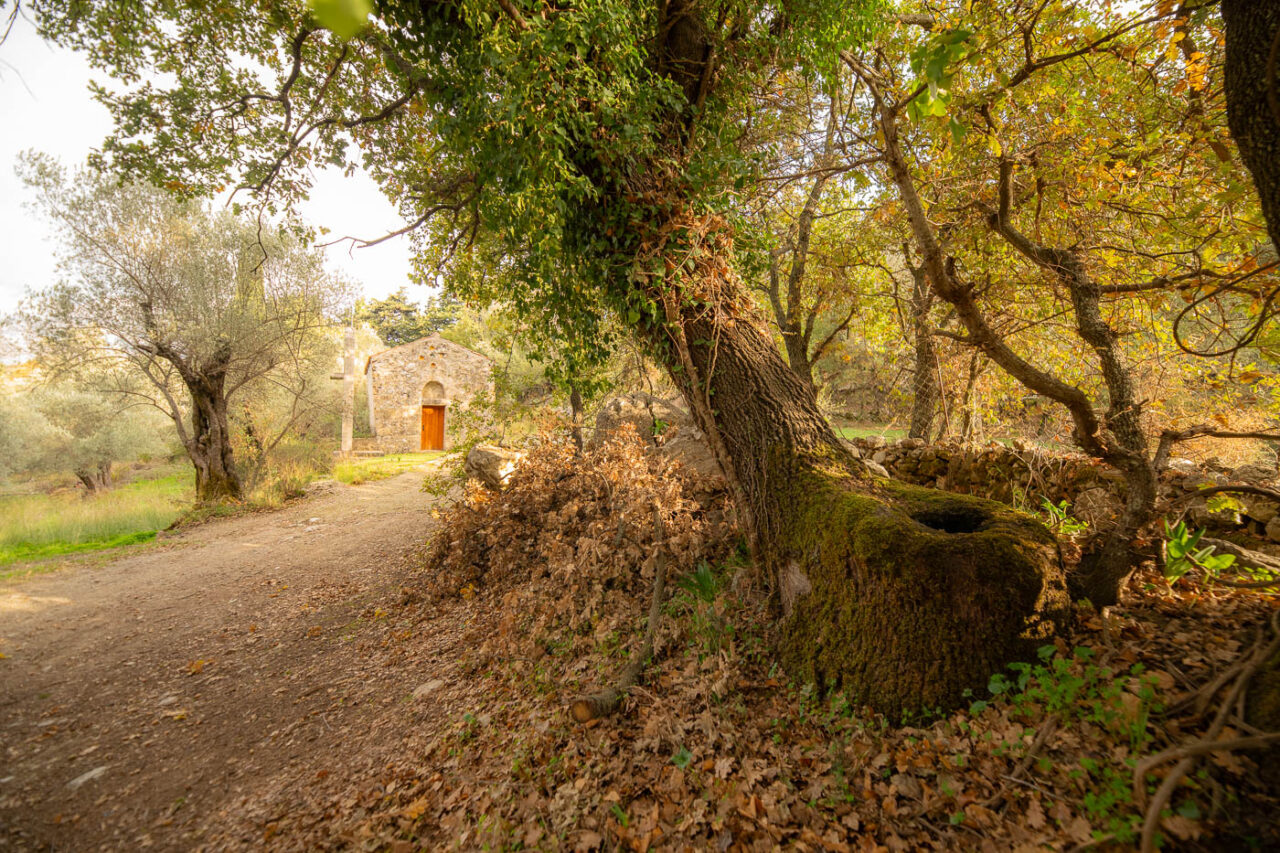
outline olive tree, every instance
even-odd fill
[[[114,486],[113,471],[115,464],[166,453],[165,432],[161,416],[153,410],[128,399],[68,385],[39,386],[0,402],[0,431],[7,435],[0,445],[8,472],[71,472],[91,494],[107,490]]]
[[[193,201],[184,201],[144,183],[124,183],[82,171],[70,179],[53,161],[35,155],[26,159],[19,172],[37,192],[38,206],[58,227],[65,281],[28,296],[20,315],[35,356],[52,372],[98,379],[99,388],[155,405],[169,417],[195,470],[197,501],[242,497],[242,477],[234,458],[229,404],[254,382],[271,381],[282,385],[332,323],[345,288],[324,270],[320,254],[303,247],[296,238]]]

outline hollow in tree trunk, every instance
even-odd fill
[[[840,690],[886,714],[958,706],[967,689],[982,689],[990,676],[1052,634],[1069,606],[1056,539],[1037,521],[994,502],[872,479],[820,415],[812,389],[783,361],[730,268],[731,242],[715,221],[682,222],[679,257],[700,257],[693,280],[650,282],[666,313],[666,323],[652,327],[657,352],[682,392],[732,486],[760,563],[777,583],[782,611],[780,638],[782,659],[794,675],[815,682],[823,691]],[[698,300],[685,299],[682,287],[701,295]]]

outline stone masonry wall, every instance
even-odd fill
[[[421,406],[426,405],[445,405],[445,449],[449,448],[456,437],[452,422],[454,412],[491,387],[491,363],[486,357],[438,336],[431,336],[371,356],[366,372],[366,379],[370,384],[370,417],[373,437],[361,440],[359,449],[405,452],[420,450],[421,437]],[[438,383],[438,388],[427,389],[431,383]]]
[[[1071,503],[1070,513],[1096,528],[1117,514],[1122,504],[1125,487],[1120,473],[1081,454],[1053,453],[1018,442],[1011,447],[997,444],[982,446],[951,444],[929,445],[910,439],[889,443],[872,438],[851,441],[864,457],[884,467],[891,477],[915,484],[984,497],[1038,511],[1041,495],[1055,502],[1066,499]],[[1280,543],[1280,521],[1277,505],[1261,497],[1235,496],[1245,507],[1242,512],[1210,512],[1204,499],[1190,498],[1178,505],[1187,507],[1190,524],[1222,530],[1243,530]],[[1249,465],[1230,471],[1200,468],[1185,460],[1175,460],[1161,478],[1161,498],[1180,499],[1208,485],[1236,483],[1273,484],[1277,473]]]

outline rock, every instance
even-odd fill
[[[1123,503],[1113,490],[1101,487],[1093,487],[1078,494],[1070,509],[1072,515],[1085,522],[1094,530],[1116,520],[1123,510]]]
[[[1273,481],[1276,477],[1276,471],[1261,465],[1249,464],[1233,469],[1230,474],[1231,479],[1240,482],[1254,484],[1263,484]]]
[[[641,439],[650,443],[670,427],[692,426],[692,419],[684,409],[666,400],[644,393],[630,393],[613,398],[601,408],[596,418],[596,431],[592,442],[597,444],[625,423],[631,424]]]
[[[1275,542],[1280,543],[1280,517],[1276,517],[1267,523],[1265,529],[1265,533],[1268,540]]]
[[[162,707],[174,704],[178,702],[178,697],[174,695],[170,694],[159,700],[158,705]]]
[[[77,777],[69,782],[67,787],[74,791],[86,783],[97,779],[103,776],[107,770],[107,766],[103,765],[86,772]]]
[[[445,683],[443,679],[434,679],[415,688],[412,695],[415,700],[424,698],[439,690]]]
[[[658,450],[669,458],[680,463],[685,470],[695,472],[701,475],[712,477],[721,476],[721,471],[719,465],[706,442],[703,433],[690,424],[676,428],[673,434],[662,442]]]
[[[1248,497],[1244,499],[1245,508],[1244,515],[1256,522],[1265,525],[1271,522],[1280,512],[1275,504],[1260,498]]]
[[[711,477],[719,477],[722,472],[701,431],[697,428],[688,412],[672,402],[643,393],[633,393],[616,397],[603,406],[596,418],[596,429],[592,444],[598,444],[624,424],[630,424],[640,438],[655,451],[674,461],[678,461],[684,470]]]
[[[325,478],[313,481],[303,488],[303,492],[306,497],[328,494],[334,492],[342,488],[342,484],[337,480],[330,478]]]
[[[887,450],[881,449],[873,453],[871,459],[872,462],[879,466],[883,466],[888,458]]]
[[[863,460],[866,466],[874,475],[885,478],[889,478],[890,474],[884,466],[872,459],[870,460]]]
[[[481,445],[472,448],[465,459],[465,470],[469,477],[479,480],[487,488],[498,490],[504,487],[508,479],[522,458],[524,454],[493,445]]]

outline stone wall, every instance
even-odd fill
[[[491,363],[486,357],[438,336],[434,335],[374,355],[369,359],[365,373],[372,437],[359,440],[357,449],[391,452],[418,451],[421,445],[422,405],[445,405],[445,449],[451,447],[457,435],[453,422],[455,412],[492,386]]]
[[[951,444],[929,445],[910,439],[888,443],[872,438],[851,441],[863,457],[884,467],[891,477],[915,484],[985,497],[1039,511],[1041,496],[1056,502],[1066,499],[1071,503],[1070,513],[1095,527],[1104,526],[1119,510],[1126,490],[1120,473],[1083,455],[1051,452],[1016,441],[1013,446],[994,444],[983,446]],[[1161,478],[1161,498],[1179,500],[1188,509],[1189,523],[1219,530],[1241,530],[1280,543],[1280,522],[1275,504],[1261,497],[1235,496],[1245,507],[1243,511],[1210,512],[1205,499],[1188,497],[1207,485],[1246,483],[1271,486],[1277,478],[1276,472],[1249,465],[1232,470],[1201,468],[1185,460],[1175,460]]]

